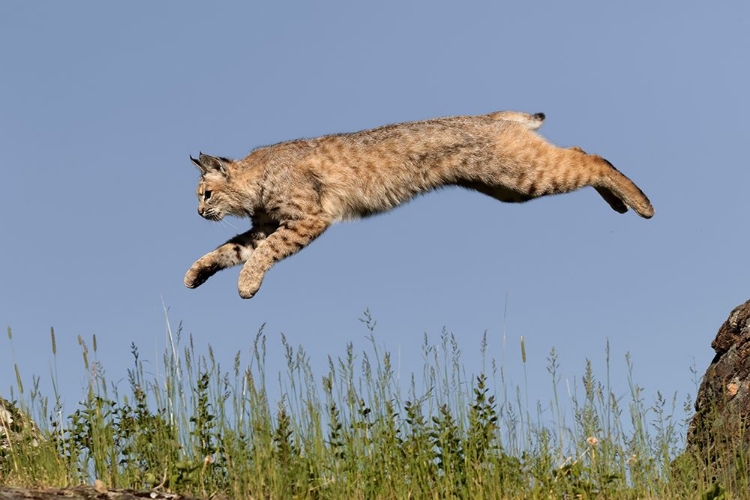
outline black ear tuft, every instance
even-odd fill
[[[191,156],[193,155],[190,155],[190,159],[193,164],[200,170],[202,174],[205,174],[207,171],[206,167],[201,163],[200,159],[196,159]]]
[[[233,161],[228,159],[205,154],[201,152],[197,160],[191,157],[191,159],[201,171],[204,175],[209,172],[217,172],[223,175],[227,175],[227,164]]]

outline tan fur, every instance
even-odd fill
[[[458,186],[475,190],[505,202],[524,202],[540,196],[570,192],[591,185],[616,212],[624,213],[631,207],[643,218],[652,218],[655,209],[637,186],[601,157],[587,154],[579,148],[559,148],[533,132],[543,124],[544,115],[502,111],[479,116],[460,116],[397,124],[359,132],[291,141],[256,149],[245,158],[237,161],[201,154],[197,160],[191,158],[202,174],[197,190],[199,215],[210,220],[220,220],[227,215],[252,218],[252,230],[235,237],[195,262],[184,277],[186,286],[196,288],[219,270],[244,263],[239,280],[239,295],[244,298],[251,298],[260,288],[265,273],[278,261],[299,251],[320,235],[335,221],[360,218],[389,210],[419,194],[444,186]]]

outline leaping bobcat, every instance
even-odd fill
[[[199,201],[198,213],[206,219],[218,221],[227,215],[252,218],[252,229],[236,236],[195,262],[186,273],[183,283],[190,288],[198,287],[219,270],[244,263],[238,282],[239,295],[243,298],[252,298],[259,289],[265,274],[275,263],[299,251],[319,236],[335,221],[360,218],[392,209],[418,195],[443,186],[458,186],[475,190],[504,202],[524,202],[540,196],[570,192],[591,185],[616,212],[623,213],[630,207],[644,218],[653,217],[654,210],[649,200],[635,184],[601,156],[587,154],[580,148],[559,148],[533,132],[544,122],[545,115],[500,110],[486,115],[449,117],[389,125],[365,131],[290,141],[256,149],[241,161],[201,154],[192,161],[202,173],[196,192]]]

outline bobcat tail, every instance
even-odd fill
[[[540,113],[530,114],[521,112],[511,111],[499,111],[487,115],[494,120],[503,120],[516,122],[524,126],[530,130],[536,130],[541,127],[545,119],[545,113]]]

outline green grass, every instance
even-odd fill
[[[147,374],[136,345],[132,345],[133,369],[128,371],[126,395],[107,380],[96,358],[96,337],[89,345],[79,338],[88,387],[85,399],[73,413],[63,417],[53,369],[53,397],[42,396],[37,377],[26,391],[16,365],[17,383],[10,396],[41,426],[42,440],[26,425],[21,437],[0,453],[0,485],[66,487],[101,479],[110,488],[161,489],[203,497],[219,493],[239,498],[745,498],[748,490],[746,474],[729,475],[699,456],[681,455],[691,402],[680,405],[658,393],[654,403],[646,404],[643,389],[632,380],[632,366],[628,360],[629,401],[624,403],[609,388],[609,348],[605,351],[607,371],[604,383],[596,379],[589,361],[566,400],[560,396],[561,369],[554,349],[549,355],[547,367],[554,391],[550,405],[530,405],[525,388],[508,386],[503,372],[492,359],[490,372],[467,375],[455,337],[444,332],[435,346],[425,337],[422,370],[403,388],[394,371],[392,356],[376,343],[374,322],[367,312],[363,319],[370,342],[366,351],[355,353],[350,343],[343,357],[329,358],[326,373],[316,374],[303,347],[295,348],[280,336],[286,359],[285,372],[272,373],[266,363],[266,333],[258,331],[247,361],[238,352],[230,369],[224,371],[209,348],[207,355],[196,353],[190,337],[184,347],[180,328],[172,334],[156,375]],[[284,396],[271,400],[268,387],[278,384]],[[521,359],[526,367],[525,343],[521,338]],[[52,355],[56,357],[55,335],[52,330]]]

